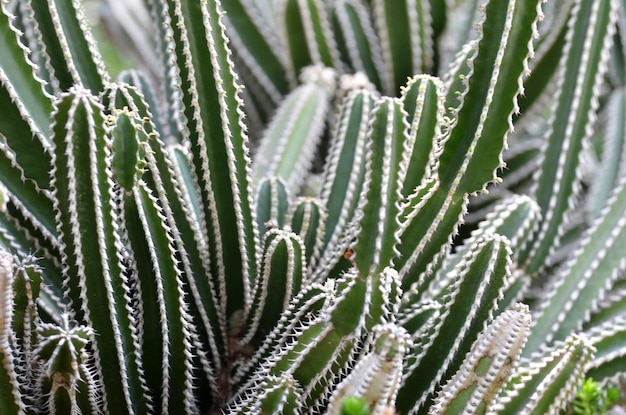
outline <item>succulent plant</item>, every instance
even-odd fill
[[[391,414],[558,413],[573,399],[582,380],[620,382],[626,372],[626,131],[626,2],[617,0],[412,0],[186,0],[104,1],[105,21],[120,51],[131,51],[138,68],[110,76],[79,0],[24,0],[0,5],[0,194],[0,414],[62,413]]]

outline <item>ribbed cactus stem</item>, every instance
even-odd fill
[[[42,340],[35,351],[40,361],[40,377],[39,381],[43,393],[41,405],[44,410],[50,413],[98,413],[98,409],[100,396],[98,388],[100,383],[95,375],[95,368],[89,366],[90,357],[85,349],[94,333],[89,327],[79,326],[69,320],[69,316],[64,313],[60,327],[54,324],[42,323],[38,329],[38,333]]]
[[[359,218],[359,233],[354,247],[355,255],[354,262],[362,275],[373,275],[390,265],[392,260],[398,253],[396,247],[398,240],[395,233],[399,225],[398,216],[400,212],[399,200],[403,183],[406,177],[407,166],[403,156],[408,127],[406,120],[406,114],[399,99],[383,97],[377,103],[371,114],[365,152],[365,175],[358,212]]]
[[[331,320],[337,330],[345,335],[352,332],[360,332],[365,329],[370,330],[375,326],[384,322],[392,322],[400,304],[401,289],[398,273],[392,268],[387,267],[379,274],[369,277],[362,276],[354,268],[345,274],[346,279],[340,282],[340,286],[345,283],[345,288],[341,293],[331,312]]]
[[[497,234],[506,237],[510,242],[513,255],[513,259],[516,259],[519,252],[532,234],[536,230],[541,214],[538,206],[534,200],[524,195],[513,195],[510,197],[506,198],[495,204],[492,211],[480,223],[478,229],[473,231],[466,244],[458,248],[458,254],[444,265],[444,272],[451,270],[459,263],[462,254],[466,252],[468,248],[474,245],[478,240],[486,235],[493,234]]]
[[[598,309],[624,268],[624,261],[620,256],[626,240],[626,217],[624,213],[626,206],[626,180],[622,178],[609,200],[601,218],[597,218],[592,225],[583,235],[570,260],[559,273],[559,283],[547,288],[551,294],[539,307],[539,313],[530,335],[528,349],[525,356],[540,349],[542,343],[566,339],[571,331],[580,329],[593,311]]]
[[[325,233],[325,226],[326,212],[323,204],[319,199],[308,197],[303,197],[295,200],[290,211],[289,216],[292,230],[302,238],[305,246],[305,257],[308,268],[312,269],[314,265],[310,260],[317,256],[315,250],[321,246]]]
[[[97,335],[92,336],[96,368],[102,376],[115,373],[119,379],[103,383],[105,400],[113,407],[120,405],[132,413],[145,404],[144,385],[141,359],[127,359],[128,355],[135,355],[138,345],[132,306],[136,293],[131,288],[132,273],[123,259],[120,229],[120,194],[117,190],[113,171],[112,152],[124,150],[119,142],[115,145],[105,125],[104,109],[93,94],[82,88],[73,88],[70,93],[63,95],[55,115],[54,136],[55,149],[52,185],[59,232],[63,245],[64,284],[77,312],[72,316],[79,322],[88,324]],[[128,122],[123,128],[113,129],[114,134],[129,133],[121,140],[136,140],[137,130]],[[122,164],[117,177],[125,176],[121,171],[130,169],[134,178],[138,155],[132,154],[134,161]]]
[[[603,81],[607,67],[617,14],[618,2],[613,0],[594,1],[586,0],[575,1],[568,24],[569,29],[563,53],[559,62],[560,73],[558,89],[552,104],[550,124],[543,141],[544,145],[540,168],[535,170],[533,193],[541,209],[542,216],[538,231],[521,257],[529,273],[535,273],[542,268],[553,253],[553,249],[565,232],[564,221],[572,212],[577,197],[582,190],[582,154],[588,146],[599,105],[599,86]]]
[[[246,364],[239,366],[237,373],[233,377],[234,382],[241,383],[248,381],[252,371],[263,365],[270,368],[274,362],[274,355],[277,351],[289,347],[295,337],[300,336],[303,330],[302,324],[319,317],[321,313],[326,313],[328,308],[335,298],[336,294],[336,285],[334,280],[330,280],[325,285],[313,284],[306,285],[292,300],[287,308],[282,314],[274,329],[265,339],[254,355]],[[242,390],[247,391],[253,382],[247,382]]]
[[[626,0],[103,0],[109,35],[140,69],[123,70],[114,83],[104,65],[81,0],[0,0],[0,414],[214,414],[235,415],[326,414],[330,415],[551,414],[564,410],[584,376],[604,381],[626,374],[626,255],[626,196],[624,126],[626,71]],[[596,130],[595,117],[601,108],[613,121]],[[534,304],[532,323],[525,303]]]
[[[442,377],[449,376],[461,366],[463,355],[459,350],[468,350],[491,317],[506,288],[510,283],[511,253],[508,240],[498,235],[488,235],[472,246],[472,250],[468,251],[454,271],[448,274],[449,281],[433,286],[426,296],[430,297],[443,305],[441,314],[436,313],[433,324],[425,335],[427,343],[415,342],[419,348],[411,352],[415,357],[415,362],[408,366],[404,374],[403,385],[399,392],[398,401],[398,409],[408,413],[417,413],[436,389]],[[461,315],[465,318],[456,318]]]
[[[38,147],[42,149],[50,144],[48,127],[49,121],[49,114],[52,109],[52,98],[43,86],[47,83],[37,73],[37,67],[31,60],[28,46],[23,43],[23,33],[16,25],[15,17],[7,3],[1,3],[0,8],[0,28],[7,37],[7,42],[3,42],[1,48],[4,62],[12,66],[11,70],[4,68],[0,69],[0,79],[2,88],[3,103],[12,103],[5,108],[5,112],[17,115],[12,124],[17,129],[12,131],[4,126],[0,131],[4,135],[11,140],[13,134],[8,133],[31,130],[35,137],[32,147]],[[41,166],[28,166],[37,169]],[[20,129],[26,126],[25,130]]]
[[[459,370],[443,387],[439,392],[435,403],[429,410],[429,415],[465,413],[482,414],[489,412],[496,396],[506,383],[518,359],[529,332],[531,317],[528,307],[523,304],[516,304],[512,310],[508,310],[498,316],[477,339]]]
[[[96,94],[111,80],[97,46],[86,16],[83,3],[72,1],[29,1],[29,7],[32,7],[35,21],[39,23],[37,31],[41,33],[41,41],[42,55],[49,61],[45,68],[50,71],[54,81],[52,85],[57,92],[67,91],[74,85],[80,86]]]
[[[195,330],[188,312],[189,304],[183,300],[185,295],[182,286],[182,272],[180,262],[176,257],[174,233],[168,226],[164,213],[157,200],[145,183],[140,181],[133,194],[136,212],[133,213],[142,226],[146,236],[143,248],[150,259],[156,277],[144,282],[149,288],[147,300],[154,303],[159,319],[152,322],[159,327],[159,342],[150,346],[159,349],[153,356],[160,359],[159,365],[155,364],[160,370],[160,394],[158,398],[165,412],[190,412],[195,409],[196,403],[191,393],[192,385],[192,341],[195,336]]]
[[[482,18],[478,26],[479,38],[468,45],[469,49],[460,54],[456,65],[450,73],[447,106],[452,108],[452,122],[450,136],[440,157],[440,177],[444,187],[469,193],[481,191],[489,182],[497,180],[496,171],[503,166],[502,152],[507,146],[507,138],[513,128],[512,119],[518,110],[517,99],[523,91],[523,79],[529,75],[528,63],[534,54],[533,42],[538,37],[537,22],[542,16],[540,0],[528,1],[511,0],[506,1],[488,1],[481,8]],[[486,47],[494,51],[488,58],[483,60],[479,50]],[[512,31],[514,21],[524,21],[523,31]],[[489,162],[483,157],[488,153],[497,157],[489,157]],[[492,113],[499,113],[502,117],[491,117]]]
[[[234,71],[231,53],[223,22],[223,11],[219,0],[210,0],[192,3],[178,0],[172,0],[157,6],[164,12],[163,27],[167,34],[162,38],[167,45],[168,65],[177,64],[174,70],[168,72],[168,81],[174,86],[175,108],[184,110],[175,114],[183,121],[180,133],[188,141],[194,181],[194,191],[200,196],[202,220],[209,241],[210,259],[210,273],[219,301],[216,309],[229,321],[232,316],[247,312],[251,304],[251,285],[256,273],[256,248],[257,238],[251,194],[247,128],[243,120],[242,100],[240,93],[242,88]]]
[[[409,334],[402,328],[390,323],[374,326],[370,337],[368,351],[365,355],[359,358],[358,362],[351,372],[337,387],[330,400],[328,412],[332,414],[338,413],[345,399],[352,396],[361,398],[370,408],[371,415],[381,415],[386,408],[395,406],[395,400],[401,377],[403,360],[411,342]]]
[[[573,334],[564,341],[557,343],[553,348],[546,348],[540,353],[533,354],[530,359],[522,359],[523,364],[516,369],[514,375],[515,382],[510,382],[500,396],[494,409],[502,413],[557,413],[565,407],[574,394],[584,377],[590,361],[593,357],[595,350],[588,338],[583,335]]]
[[[332,143],[323,175],[322,184],[319,197],[324,202],[327,215],[325,222],[325,230],[323,243],[319,250],[319,258],[313,256],[313,262],[317,268],[314,274],[314,280],[322,280],[331,274],[351,243],[356,234],[355,217],[355,212],[360,202],[360,196],[365,178],[366,148],[370,112],[374,106],[377,94],[367,89],[356,89],[343,97],[338,117],[335,126]],[[348,165],[350,170],[344,171]]]
[[[624,354],[621,347],[624,343],[624,333],[626,333],[626,316],[619,312],[615,316],[612,312],[619,310],[622,307],[609,307],[605,309],[607,311],[603,317],[606,319],[603,323],[594,322],[594,327],[585,333],[596,350],[596,354],[587,367],[588,372],[586,376],[593,379],[608,378],[617,378],[619,368],[613,363],[617,359],[621,359]]]
[[[295,80],[299,75],[305,71],[305,67],[312,65],[320,65],[328,67],[342,67],[334,37],[330,36],[331,31],[326,6],[321,0],[281,0],[274,3],[278,17],[277,21],[282,37],[287,43],[282,46],[286,49],[288,56],[285,65],[290,78]]]
[[[108,122],[112,124],[111,128],[112,162],[111,160],[113,179],[126,191],[130,191],[136,183],[142,172],[143,165],[145,164],[145,153],[147,147],[146,143],[148,136],[138,119],[138,115],[127,108],[115,111],[112,117],[113,119]]]
[[[11,327],[13,318],[14,309],[13,300],[14,292],[13,287],[14,275],[13,258],[11,254],[4,250],[0,250],[0,385],[4,385],[0,390],[0,409],[10,414],[26,414],[26,409],[23,399],[20,385],[25,379],[18,379],[17,373],[15,365],[17,361],[16,350],[14,349],[15,341]]]
[[[395,90],[388,93],[392,94],[400,89],[407,77],[417,73],[426,73],[430,71],[433,65],[434,51],[431,32],[432,28],[431,22],[432,18],[430,11],[430,2],[426,0],[405,0],[394,3],[389,3],[382,0],[375,0],[371,2],[373,11],[373,19],[380,38],[382,52],[385,64],[385,71],[393,77],[393,86]]]
[[[276,176],[281,178],[285,181],[288,191],[297,195],[312,164],[325,127],[328,112],[330,108],[330,99],[336,83],[336,75],[333,69],[320,66],[312,66],[304,69],[300,77],[302,84],[288,95],[278,110],[264,134],[257,151],[254,166],[254,176],[257,181],[266,176]]]
[[[241,344],[244,345],[254,340],[254,344],[259,344],[264,337],[271,332],[283,312],[289,305],[291,301],[300,290],[304,281],[305,262],[304,253],[304,243],[299,236],[288,230],[271,229],[265,234],[262,258],[260,269],[261,274],[256,281],[252,310],[247,322],[248,332],[241,340]]]
[[[246,81],[254,79],[254,83],[247,85],[254,88],[255,98],[263,97],[262,105],[269,104],[270,108],[261,108],[266,111],[276,106],[282,99],[290,87],[294,87],[295,79],[288,79],[285,67],[287,60],[287,51],[282,48],[276,48],[275,45],[281,42],[276,23],[276,16],[272,7],[266,7],[258,2],[248,0],[224,1],[223,6],[226,12],[226,21],[229,26],[236,29],[229,32],[229,37],[233,43],[235,55],[245,68],[255,76],[248,77],[244,76]],[[234,15],[237,18],[229,18]]]
[[[391,76],[384,67],[383,57],[378,36],[371,24],[372,18],[370,11],[363,0],[343,0],[332,3],[333,20],[335,24],[341,28],[338,38],[338,46],[343,58],[350,63],[354,71],[364,73],[378,89],[388,95],[393,95],[392,81]]]
[[[280,376],[268,376],[257,383],[254,387],[254,391],[229,406],[228,410],[228,414],[253,415],[277,414],[288,415],[302,414],[301,409],[303,405],[303,391],[294,377],[288,374]]]
[[[267,177],[260,182],[257,187],[256,201],[257,225],[261,237],[268,231],[274,228],[282,228],[285,224],[285,218],[289,208],[290,200],[290,196],[284,180],[278,177]]]
[[[298,323],[289,322],[290,329],[272,333],[267,340],[268,345],[275,344],[281,346],[272,354],[268,354],[259,372],[246,383],[243,391],[252,391],[255,385],[269,375],[292,374],[304,390],[304,399],[308,406],[315,407],[322,404],[325,398],[324,390],[331,386],[333,371],[350,367],[359,346],[359,338],[378,324],[391,321],[399,306],[400,298],[398,274],[393,269],[387,269],[375,278],[364,278],[353,268],[335,283],[332,294],[328,292],[324,307],[317,313],[307,316]],[[287,322],[280,321],[279,327]],[[274,340],[275,335],[280,341]]]
[[[9,336],[13,314],[13,282],[14,278],[13,259],[11,254],[1,249],[0,254],[0,347],[4,348],[8,343]]]

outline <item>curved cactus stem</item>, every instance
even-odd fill
[[[420,75],[410,78],[408,82],[402,89],[402,102],[408,117],[407,121],[410,126],[404,154],[408,166],[405,180],[401,194],[406,198],[418,187],[424,178],[431,177],[436,171],[438,167],[437,158],[442,149],[446,124],[444,101],[444,84],[437,78],[426,75]]]
[[[503,166],[501,156],[506,144],[506,137],[512,129],[512,116],[517,110],[517,97],[522,91],[522,80],[528,72],[528,62],[533,52],[533,38],[537,36],[536,23],[541,16],[540,2],[500,1],[492,0],[483,7],[483,19],[479,27],[489,27],[489,31],[481,29],[479,39],[468,46],[449,75],[449,89],[446,103],[452,113],[450,124],[446,124],[445,143],[439,154],[438,166],[432,177],[426,179],[408,198],[399,217],[400,223],[396,237],[400,241],[397,247],[399,253],[393,264],[403,277],[405,290],[415,284],[421,285],[432,271],[456,232],[466,210],[468,194],[482,191],[489,182],[496,180],[495,171]],[[498,51],[488,56],[480,52],[481,48]],[[513,26],[521,28],[511,32]]]
[[[559,273],[555,283],[549,288],[549,294],[540,305],[539,313],[532,328],[525,354],[539,350],[542,344],[565,339],[569,333],[579,331],[606,296],[607,292],[626,267],[622,257],[623,248],[626,243],[626,218],[623,214],[626,210],[626,180],[622,179],[620,185],[616,188],[601,217],[596,220],[593,225],[582,238],[579,245],[566,265]]]
[[[35,64],[29,59],[27,47],[23,44],[20,38],[21,33],[15,26],[13,22],[14,16],[9,13],[6,4],[1,4],[0,25],[2,36],[0,40],[0,48],[3,58],[0,64],[0,80],[2,84],[1,92],[2,102],[8,105],[2,107],[21,115],[15,118],[3,117],[2,128],[15,127],[16,120],[20,120],[27,125],[32,134],[22,136],[38,135],[37,139],[43,141],[43,144],[48,144],[50,115],[52,108],[52,98],[44,89],[45,82],[37,75]]]
[[[472,233],[471,238],[463,244],[469,246],[484,235],[489,234],[498,234],[504,236],[509,240],[513,253],[513,259],[516,260],[519,251],[530,237],[534,231],[541,217],[539,207],[535,201],[529,197],[522,195],[513,195],[498,202],[494,208],[480,224],[478,229]]]
[[[443,275],[453,270],[461,260],[462,256],[479,240],[486,235],[497,234],[506,237],[509,241],[513,255],[512,259],[515,263],[518,254],[532,236],[540,220],[540,209],[534,200],[524,195],[513,195],[497,202],[493,209],[465,241],[463,245],[458,247],[455,254],[446,259],[439,273]]]
[[[512,117],[518,111],[517,98],[523,91],[523,80],[529,73],[528,63],[533,54],[533,41],[538,35],[536,25],[538,19],[542,18],[541,0],[526,1],[512,0],[490,0],[483,6],[478,39],[470,43],[459,57],[448,76],[449,89],[446,104],[451,112],[450,135],[440,156],[439,176],[443,187],[451,192],[472,193],[482,191],[488,183],[496,180],[496,170],[503,167],[502,152],[506,147],[507,137],[513,128]],[[482,53],[484,47],[492,53]]]
[[[30,1],[26,0],[15,4],[14,6],[9,8],[16,14],[12,17],[14,26],[19,27],[21,41],[29,49],[29,57],[32,61],[36,70],[37,75],[43,82],[44,91],[49,94],[55,96],[61,93],[58,79],[54,76],[53,69],[50,64],[49,56],[45,53],[41,30],[39,28],[39,22],[35,19],[33,9]]]
[[[311,324],[305,324],[301,334],[296,342],[286,348],[286,353],[277,356],[277,361],[269,374],[290,373],[301,383],[304,390],[305,407],[314,407],[319,400],[324,400],[327,393],[327,388],[331,385],[335,371],[345,367],[349,364],[358,341],[358,336],[354,335],[342,336],[329,325],[322,321],[318,321]]]
[[[588,200],[589,215],[594,219],[600,216],[602,211],[610,197],[611,192],[619,182],[620,178],[626,176],[626,130],[626,123],[624,115],[626,111],[626,88],[622,87],[614,91],[611,95],[603,110],[606,117],[606,123],[603,130],[602,141],[602,152],[600,161],[602,166],[595,174]]]
[[[294,85],[306,66],[317,65],[333,68],[341,69],[341,62],[334,38],[330,36],[332,32],[326,4],[319,0],[280,0],[275,3],[275,11],[282,44],[288,55],[287,60],[284,64],[287,69],[288,76]]]
[[[15,277],[15,272],[13,264],[13,256],[8,252],[3,249],[0,253],[0,384],[4,386],[0,390],[0,409],[2,413],[21,415],[26,414],[26,406],[23,400],[21,389],[24,387],[20,384],[24,379],[18,379],[18,370],[16,370],[17,355],[18,351],[15,350],[15,335],[12,328],[14,313],[14,292],[13,285]]]
[[[53,204],[49,194],[40,187],[38,183],[26,176],[28,169],[25,171],[18,162],[22,157],[15,153],[14,147],[1,132],[0,135],[0,177],[9,202],[6,211],[13,210],[12,215],[21,225],[30,229],[32,233],[36,233],[41,235],[40,243],[48,245],[47,248],[52,249],[58,245],[54,215]],[[39,157],[36,150],[30,149],[32,160],[37,164],[50,162],[49,154],[45,151],[41,153],[44,157]],[[51,167],[47,164],[46,168]]]
[[[233,0],[222,3],[226,13],[226,23],[229,29],[227,33],[233,44],[235,54],[251,74],[250,78],[255,80],[254,85],[249,85],[255,89],[255,97],[262,94],[267,97],[272,107],[276,107],[294,84],[295,79],[289,80],[286,71],[287,51],[281,48],[274,47],[281,42],[274,16],[268,17],[274,10],[261,10],[262,5],[252,0]],[[243,80],[249,80],[245,76]]]
[[[305,250],[304,254],[305,262],[310,270],[312,266],[311,261],[312,257],[316,256],[314,250],[320,246],[325,233],[325,225],[326,213],[322,202],[316,198],[306,197],[295,199],[291,207],[288,218],[292,231],[297,234],[302,238]]]
[[[575,335],[569,337],[563,342],[559,342],[553,347],[536,354],[529,360],[523,358],[494,406],[494,411],[501,413],[557,413],[565,407],[584,378],[587,365],[593,357],[594,349],[588,339],[583,336]]]
[[[256,213],[257,225],[260,237],[264,236],[266,232],[274,228],[283,228],[286,224],[286,217],[289,209],[290,201],[290,197],[284,180],[278,177],[264,177],[257,186],[256,203]]]
[[[433,278],[435,270],[439,265],[442,256],[450,246],[469,204],[469,196],[456,194],[441,187],[441,183],[435,178],[429,178],[422,183],[408,198],[403,205],[396,237],[400,241],[397,247],[398,254],[392,263],[398,269],[403,281],[403,289],[407,291],[414,289],[421,291],[428,285],[428,281]]]
[[[43,1],[33,0],[27,1],[32,9],[32,16],[36,21],[41,34],[40,38],[43,43],[40,47],[41,52],[48,55],[49,69],[56,82],[60,91],[68,91],[74,84],[89,90],[94,94],[99,93],[110,80],[104,63],[98,50],[83,8],[83,3],[76,0],[47,0]]]
[[[61,326],[42,322],[38,328],[38,335],[42,339],[34,352],[38,359],[39,385],[42,389],[41,406],[43,410],[49,413],[76,413],[97,414],[101,413],[99,390],[102,386],[100,381],[96,378],[94,368],[90,366],[90,356],[86,351],[87,346],[94,334],[90,327],[80,326],[75,326],[68,320],[68,316],[64,313]]]
[[[374,23],[380,38],[382,53],[386,72],[393,76],[393,89],[390,94],[395,95],[405,83],[408,77],[421,73],[430,73],[434,65],[434,41],[430,0],[404,0],[391,3],[381,0],[373,0],[371,4]]]
[[[2,4],[0,14],[0,53],[3,57],[0,63],[0,105],[3,109],[3,115],[0,119],[0,136],[3,142],[2,149],[3,159],[1,164],[4,170],[10,166],[19,171],[21,182],[28,180],[34,182],[24,185],[40,189],[49,188],[50,144],[50,114],[52,110],[52,98],[44,89],[45,82],[37,75],[35,66],[28,55],[28,50],[19,37],[20,33],[15,27],[13,20],[8,11],[6,4]],[[5,182],[10,184],[13,179]]]
[[[204,229],[208,230],[208,238],[210,254],[210,274],[219,299],[218,312],[228,320],[237,313],[247,312],[251,304],[251,285],[256,274],[256,253],[257,235],[250,191],[250,171],[247,146],[248,142],[239,93],[241,87],[234,72],[228,44],[222,20],[223,12],[219,0],[192,2],[177,0],[167,0],[162,22],[171,33],[172,44],[169,59],[175,59],[177,66],[171,77],[183,113],[177,112],[176,116],[185,122],[186,127],[182,132],[188,144],[201,202]]]
[[[257,182],[264,177],[276,176],[284,180],[290,193],[298,194],[305,178],[311,166],[324,131],[328,111],[330,107],[330,99],[335,83],[335,74],[332,69],[316,66],[306,68],[301,75],[303,84],[288,95],[282,103],[264,134],[255,155],[254,164],[254,177]]]
[[[393,258],[398,255],[396,248],[397,240],[395,234],[399,224],[397,218],[400,211],[399,201],[407,170],[407,161],[403,157],[408,128],[405,112],[399,99],[381,98],[372,111],[365,153],[365,175],[358,212],[359,224],[357,239],[353,247],[355,264],[362,275],[374,275],[390,265]]]
[[[450,376],[460,367],[463,356],[470,348],[485,324],[490,320],[509,283],[511,254],[508,241],[501,236],[492,235],[481,239],[465,256],[454,272],[450,274],[449,279],[434,299],[443,305],[441,314],[436,316],[437,320],[433,326],[428,328],[428,333],[421,333],[428,339],[427,343],[415,343],[422,350],[413,350],[411,354],[417,356],[412,364],[406,368],[403,377],[403,384],[399,391],[397,403],[398,409],[404,413],[414,413],[426,411],[424,405],[433,394],[437,386],[446,376]],[[463,319],[457,319],[459,315],[467,316]],[[442,350],[446,356],[441,358]]]
[[[295,294],[301,291],[305,272],[304,243],[298,235],[288,231],[277,229],[272,229],[266,233],[264,240],[264,246],[260,268],[261,275],[256,279],[256,283],[251,314],[247,318],[245,325],[248,332],[240,341],[244,345],[250,343],[256,346],[270,333],[280,318],[283,312],[287,308]]]
[[[316,318],[322,312],[326,312],[336,293],[334,280],[330,280],[324,286],[314,283],[306,286],[293,298],[291,302],[281,315],[273,330],[265,339],[248,362],[239,366],[233,378],[233,382],[240,383],[246,382],[246,386],[252,388],[253,384],[249,381],[251,376],[263,366],[276,350],[282,349],[292,338],[301,332],[303,322]],[[245,391],[246,387],[240,389]]]
[[[559,87],[555,96],[550,127],[546,134],[541,168],[536,171],[533,192],[542,212],[540,227],[533,241],[520,257],[528,272],[532,274],[538,272],[554,252],[554,247],[564,233],[564,222],[573,209],[575,200],[581,189],[581,151],[588,145],[599,104],[599,87],[606,71],[610,45],[615,28],[617,1],[612,0],[596,1],[580,0],[574,4],[568,25],[568,32],[564,53],[560,61]]]
[[[585,332],[596,351],[593,358],[586,368],[586,377],[596,380],[603,383],[612,382],[618,383],[621,376],[626,370],[626,321],[625,314],[621,313],[615,317]]]
[[[369,8],[365,6],[363,0],[340,0],[332,4],[332,20],[334,32],[342,58],[354,71],[363,73],[379,90],[384,91],[386,95],[392,95],[394,90],[390,74],[384,68],[382,57],[382,52],[377,34],[370,23],[372,18]]]
[[[226,409],[225,414],[230,415],[240,414],[241,415],[262,415],[267,414],[298,415],[302,414],[301,410],[305,405],[303,399],[303,391],[296,380],[290,375],[283,375],[279,376],[268,376],[258,382],[254,388],[255,392],[250,393],[236,400]]]
[[[392,321],[398,309],[400,300],[399,282],[397,271],[387,268],[381,274],[371,278],[362,278],[354,268],[336,282],[336,287],[332,296],[328,296],[328,304],[318,313],[312,316],[301,318],[299,322],[289,322],[292,327],[289,331],[274,332],[270,337],[270,341],[275,344],[274,337],[281,336],[280,346],[272,355],[268,355],[255,375],[248,382],[243,389],[244,393],[268,375],[280,376],[286,374],[291,374],[303,388],[306,407],[316,408],[326,400],[331,389],[334,373],[348,368],[353,363],[354,355],[359,347],[361,335],[372,329],[375,325]]]
[[[112,377],[117,380],[104,383],[103,399],[109,407],[133,413],[142,412],[145,402],[141,360],[128,360],[125,356],[134,354],[137,346],[130,306],[132,295],[121,250],[118,201],[111,164],[113,144],[105,129],[102,108],[91,94],[83,89],[72,89],[71,94],[64,95],[59,102],[55,116],[54,135],[55,150],[53,160],[52,185],[60,239],[63,244],[62,253],[64,287],[76,314],[71,315],[78,321],[88,323],[97,335],[92,335],[93,348],[96,352],[96,368],[99,376]]]
[[[480,334],[459,369],[451,379],[447,381],[438,394],[434,404],[429,408],[429,414],[458,414],[462,413],[483,414],[491,412],[496,397],[508,380],[519,357],[529,330],[531,319],[528,307],[522,304],[517,304],[513,308],[502,313]]]
[[[399,386],[402,372],[402,363],[411,340],[409,335],[403,328],[390,324],[384,324],[373,327],[367,347],[368,352],[359,357],[356,364],[348,376],[337,385],[330,399],[327,411],[332,414],[339,413],[345,398],[353,396],[361,398],[365,404],[369,407],[372,414],[380,414],[383,408],[394,407],[396,394]]]
[[[26,163],[27,166],[32,165],[45,166],[46,169],[50,167],[50,154],[42,148],[40,153],[37,148],[36,137],[32,141],[19,139],[30,148],[23,148],[19,145],[15,146],[7,137],[0,132],[0,177],[10,199],[30,225],[38,229],[50,243],[56,244],[56,233],[54,221],[54,216],[51,199],[46,191],[49,186],[49,178],[37,181],[28,176],[35,173],[31,167],[24,169],[20,163]],[[20,150],[24,153],[16,153]]]
[[[326,213],[325,228],[323,244],[315,249],[315,253],[319,252],[319,258],[314,256],[312,261],[316,268],[312,278],[317,281],[322,280],[329,276],[348,248],[353,241],[355,229],[352,223],[358,205],[365,174],[365,151],[370,112],[373,108],[376,95],[372,91],[365,89],[357,89],[347,94],[342,101],[338,118],[335,128],[328,157],[323,174],[319,198],[324,202]]]

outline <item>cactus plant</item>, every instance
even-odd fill
[[[625,108],[626,2],[617,0],[476,0],[458,1],[312,0],[186,0],[104,1],[106,23],[116,34],[120,51],[134,51],[138,67],[112,77],[99,51],[80,0],[23,1],[0,4],[0,194],[0,413],[231,414],[369,413],[373,414],[558,413],[574,398],[581,381],[620,382],[626,372],[626,254]]]

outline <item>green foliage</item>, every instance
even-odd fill
[[[370,413],[369,408],[361,398],[353,397],[349,397],[344,399],[341,408],[340,415],[369,415]]]
[[[573,410],[575,414],[587,415],[596,414],[606,414],[608,409],[620,399],[620,393],[618,388],[614,387],[610,387],[602,388],[597,382],[592,379],[587,378],[581,384],[572,403]]]
[[[626,2],[617,0],[332,0],[103,0],[102,22],[119,52],[132,56],[138,67],[111,78],[79,0],[2,2],[0,17],[0,387],[0,414],[314,414],[371,415],[560,413],[571,403],[574,413],[603,413],[617,399],[606,385],[623,381],[626,373],[626,102]]]

